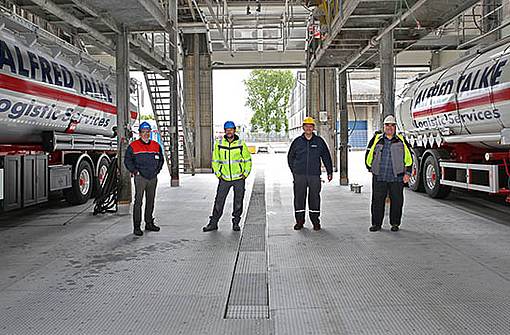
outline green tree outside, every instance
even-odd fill
[[[291,93],[295,83],[294,74],[289,70],[255,70],[250,73],[250,77],[244,81],[248,96],[246,104],[254,113],[251,122],[252,131],[262,131],[266,133],[288,131],[288,121],[286,115],[286,111]]]

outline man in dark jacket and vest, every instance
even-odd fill
[[[391,231],[398,231],[401,222],[403,203],[403,191],[404,183],[408,183],[411,175],[413,161],[410,150],[410,146],[406,140],[402,135],[396,133],[396,121],[394,115],[389,115],[384,120],[384,133],[376,133],[369,143],[367,147],[365,158],[366,167],[373,174],[372,189],[372,201],[371,208],[372,224],[368,231],[375,232],[381,230],[385,209],[385,202],[388,192],[391,201],[390,216]]]
[[[309,215],[314,230],[320,230],[320,210],[321,172],[321,159],[327,171],[328,181],[331,181],[333,176],[333,168],[331,156],[326,143],[320,136],[314,134],[315,122],[313,118],[308,117],[303,120],[303,127],[304,133],[293,141],[288,152],[288,164],[293,175],[294,181],[294,204],[296,224],[294,226],[295,231],[303,228],[305,221],[306,203],[307,193],[308,191],[308,205]]]
[[[234,203],[232,217],[232,230],[237,231],[241,230],[239,225],[243,209],[243,203],[245,191],[245,180],[249,175],[251,171],[252,165],[251,155],[247,147],[246,143],[235,134],[236,127],[233,121],[227,121],[224,125],[225,134],[223,138],[215,142],[212,158],[212,167],[215,174],[219,180],[212,214],[209,219],[209,223],[202,228],[204,232],[213,231],[218,229],[218,222],[222,216],[226,198],[229,192],[230,188],[234,188]]]
[[[140,227],[142,216],[142,202],[144,194],[146,199],[144,221],[145,219],[145,230],[150,231],[159,231],[160,227],[156,226],[154,223],[153,213],[157,183],[157,176],[163,167],[164,159],[162,148],[158,142],[150,140],[151,128],[150,123],[142,122],[139,127],[140,139],[132,142],[126,150],[124,164],[134,177],[135,189],[135,198],[133,210],[133,216],[134,234],[141,237],[143,233]]]

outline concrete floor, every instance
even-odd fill
[[[112,215],[91,216],[91,204],[71,208],[58,202],[40,208],[0,215],[0,334],[364,334],[510,334],[510,231],[508,209],[500,206],[494,211],[477,212],[478,199],[463,207],[454,200],[438,201],[406,190],[405,213],[401,231],[392,234],[386,225],[380,233],[369,233],[369,175],[364,172],[360,153],[352,153],[351,181],[366,184],[363,194],[355,194],[333,182],[323,184],[323,231],[313,232],[309,226],[301,232],[293,232],[292,181],[286,166],[285,155],[259,155],[255,160],[258,178],[250,177],[246,200],[247,225],[240,234],[230,230],[229,215],[224,215],[218,232],[202,233],[201,228],[207,221],[214,197],[216,182],[213,175],[183,176],[181,188],[170,189],[167,175],[161,177],[156,212],[157,222],[162,228],[161,233],[149,233],[140,238],[133,237],[130,218]],[[240,309],[235,317],[262,317],[258,311],[268,307],[269,319],[224,319],[227,304]],[[225,214],[231,214],[230,196]],[[256,243],[264,243],[259,251]]]

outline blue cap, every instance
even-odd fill
[[[224,129],[235,129],[236,127],[234,122],[232,121],[228,121],[224,123]]]
[[[152,130],[151,125],[147,122],[146,121],[142,122],[139,126],[139,131],[146,130]]]

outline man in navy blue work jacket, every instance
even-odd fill
[[[134,177],[135,189],[135,199],[133,211],[133,216],[134,234],[141,237],[143,233],[140,227],[142,216],[141,210],[143,197],[145,192],[146,201],[144,218],[145,220],[145,230],[150,231],[160,231],[160,227],[155,225],[153,215],[155,196],[157,184],[157,177],[163,166],[164,161],[163,152],[161,146],[158,142],[150,140],[151,128],[150,123],[144,122],[139,126],[140,135],[140,139],[132,142],[129,146],[126,151],[124,163],[127,169],[131,172]]]
[[[298,230],[303,228],[305,221],[307,190],[308,192],[308,201],[309,217],[312,222],[314,230],[321,230],[319,215],[320,217],[321,165],[321,159],[324,164],[328,177],[328,181],[332,181],[333,172],[333,168],[331,156],[326,143],[320,136],[314,134],[315,122],[313,118],[308,117],[303,120],[303,127],[304,133],[293,141],[288,153],[288,164],[293,174],[294,180],[294,206],[296,223],[293,229]]]

